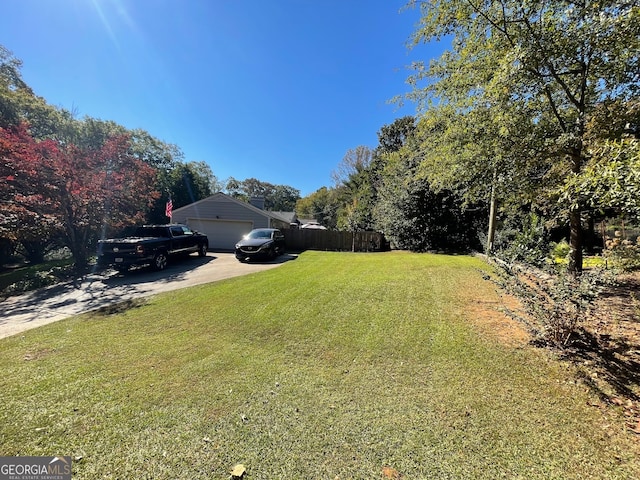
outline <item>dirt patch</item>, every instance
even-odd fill
[[[622,275],[617,278],[617,284],[606,289],[596,302],[595,314],[586,322],[586,326],[592,334],[596,335],[604,342],[614,342],[627,345],[633,357],[640,354],[638,347],[640,347],[640,271],[635,273]]]
[[[582,324],[578,337],[565,354],[566,358],[577,364],[584,381],[591,386],[605,404],[617,406],[622,409],[628,430],[640,436],[640,298],[640,272],[619,276],[617,284],[607,288],[595,303],[595,310]]]
[[[497,300],[491,301],[486,300],[470,303],[467,308],[468,317],[471,321],[484,335],[488,335],[496,339],[501,343],[509,346],[520,347],[529,343],[532,339],[531,335],[522,323],[516,320],[507,313],[509,312],[522,310],[521,305],[517,299],[511,295],[503,294]]]
[[[522,305],[516,297],[507,293],[501,289],[493,282],[488,274],[482,272],[484,282],[478,284],[476,279],[468,279],[459,289],[459,293],[465,300],[465,318],[474,325],[482,335],[495,339],[506,346],[520,347],[529,343],[532,338],[525,324],[515,319],[520,317],[510,313],[523,311]]]
[[[559,358],[574,364],[579,381],[589,386],[600,399],[592,405],[601,409],[617,408],[622,411],[626,430],[640,436],[640,272],[619,275],[615,284],[607,286],[594,303],[592,312],[580,321],[578,330],[567,347],[555,351]],[[486,292],[482,300],[478,301],[478,286],[469,290],[469,301],[465,310],[468,318],[476,327],[481,334],[494,339],[507,346],[521,347],[535,343],[536,337],[532,332],[535,326],[517,297],[500,290],[493,296]]]
[[[42,359],[47,357],[54,353],[57,350],[53,349],[45,348],[47,349],[41,349],[30,351],[24,354],[23,361],[33,361]]]

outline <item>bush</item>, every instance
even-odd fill
[[[502,228],[496,233],[495,252],[497,257],[509,263],[517,262],[542,267],[547,263],[549,250],[548,237],[541,218],[536,213],[532,213],[527,216],[517,217],[513,216],[506,219]]]
[[[575,337],[581,323],[591,311],[594,303],[605,286],[612,282],[610,274],[600,268],[575,276],[559,271],[528,268],[504,263],[500,266],[498,283],[502,288],[518,297],[524,306],[529,318],[527,322],[539,342],[560,347],[567,347]]]
[[[637,238],[635,243],[630,240],[623,240],[618,237],[613,238],[615,239],[607,238],[606,243],[606,248],[603,255],[607,261],[612,267],[625,271],[630,271],[640,268],[640,237]]]
[[[570,251],[570,247],[567,241],[563,239],[560,242],[551,244],[551,250],[550,255],[554,263],[565,260],[568,256]]]

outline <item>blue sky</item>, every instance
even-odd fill
[[[88,116],[117,122],[128,128],[143,128],[156,137],[180,147],[187,161],[206,161],[219,179],[253,177],[265,182],[293,186],[305,196],[323,186],[331,186],[330,174],[349,149],[362,145],[376,147],[379,128],[415,111],[413,104],[400,109],[387,101],[408,91],[406,67],[414,60],[427,60],[443,50],[436,44],[411,51],[405,46],[419,18],[418,10],[401,11],[405,0],[19,0],[4,2],[0,19],[0,42],[23,62],[23,79],[52,105],[75,110],[79,117]]]

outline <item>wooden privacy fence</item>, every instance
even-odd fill
[[[382,251],[389,248],[383,234],[376,232],[363,231],[361,232],[351,232],[309,229],[284,229],[283,233],[285,237],[286,245],[287,249],[296,251],[311,250],[336,251],[348,251],[365,252]]]

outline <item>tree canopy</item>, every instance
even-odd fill
[[[0,238],[21,247],[31,261],[41,261],[48,248],[66,245],[71,251],[78,270],[84,270],[95,248],[96,239],[132,224],[148,221],[165,222],[164,203],[169,195],[176,199],[175,205],[179,206],[204,198],[223,187],[205,162],[184,162],[183,154],[177,146],[161,141],[142,129],[129,130],[113,121],[106,121],[88,117],[78,119],[72,112],[49,105],[43,98],[36,96],[21,77],[22,62],[14,57],[6,48],[0,46]]]
[[[467,147],[472,138],[461,139],[465,148],[448,152],[458,175],[464,176],[470,186],[479,172],[475,160],[484,157],[487,165],[496,165],[496,160],[519,178],[535,181],[544,178],[544,189],[532,185],[539,195],[554,194],[584,170],[591,161],[588,145],[587,122],[603,102],[628,101],[638,94],[640,58],[640,9],[637,2],[604,1],[600,2],[542,2],[530,0],[503,1],[434,0],[411,3],[421,8],[421,21],[413,36],[414,44],[450,37],[452,48],[429,64],[419,63],[414,65],[415,72],[408,81],[415,87],[409,97],[417,101],[428,118],[430,108],[449,108],[457,118],[467,119],[465,125],[475,124],[474,139],[480,149],[470,153]],[[561,198],[568,206],[565,221],[570,227],[570,270],[582,270],[582,215],[585,205],[566,195]],[[442,176],[443,185],[455,182]],[[526,144],[526,155],[521,155]],[[510,142],[500,142],[501,137]]]
[[[265,210],[290,212],[294,211],[296,203],[300,198],[300,191],[290,186],[284,185],[276,185],[253,178],[247,179],[240,181],[232,177],[226,181],[226,190],[229,195],[247,202],[252,198],[259,197],[264,199],[264,206]]]

